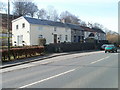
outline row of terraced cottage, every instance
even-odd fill
[[[38,45],[40,44],[40,40],[41,38],[45,38],[46,40],[46,44],[55,43],[72,42],[86,42],[87,38],[93,38],[98,41],[106,40],[106,36],[105,32],[104,32],[100,29],[86,27],[78,25],[76,25],[68,23],[60,22],[56,22],[47,20],[35,19],[37,18],[23,17],[23,16],[13,20],[12,23],[12,45],[15,46],[22,46],[24,41],[25,46],[26,45]]]

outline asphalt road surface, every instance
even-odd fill
[[[38,65],[24,69],[16,70],[9,72],[2,73],[2,88],[118,88],[118,53],[105,53],[102,51],[96,51],[98,52],[89,55],[81,56],[80,57],[80,53],[62,56],[52,58],[49,60],[58,60],[53,62],[46,64]]]

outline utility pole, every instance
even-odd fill
[[[9,0],[8,1],[8,12],[7,19],[8,27],[7,25],[8,31],[8,60],[10,60],[10,18],[9,20],[10,16],[10,5]]]

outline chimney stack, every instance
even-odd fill
[[[63,19],[59,20],[63,23],[65,23],[65,19]]]

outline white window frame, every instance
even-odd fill
[[[39,35],[38,38],[43,38],[43,35]]]
[[[59,35],[59,40],[62,41],[62,34]]]

